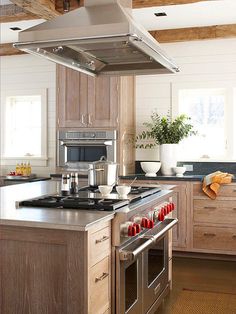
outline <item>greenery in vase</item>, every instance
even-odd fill
[[[152,140],[152,143],[146,143],[136,144],[136,148],[152,148],[157,145],[166,144],[176,144],[185,138],[192,135],[196,135],[197,132],[193,130],[193,125],[189,121],[192,119],[184,114],[178,115],[173,121],[169,115],[161,117],[155,112],[151,115],[151,122],[145,122],[143,125],[147,127],[147,130],[143,132],[137,136],[136,141],[137,142],[144,140]]]

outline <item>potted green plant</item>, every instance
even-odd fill
[[[151,116],[151,122],[146,122],[143,124],[147,129],[137,136],[137,142],[136,147],[141,148],[152,148],[156,146],[156,145],[160,145],[160,160],[162,165],[161,168],[162,174],[167,175],[172,175],[173,173],[172,167],[175,167],[177,162],[176,155],[176,147],[179,142],[185,138],[196,134],[193,126],[190,122],[191,118],[183,114],[180,115],[173,119],[169,115],[161,117],[158,113],[154,112]]]

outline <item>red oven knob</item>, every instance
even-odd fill
[[[141,226],[145,228],[147,228],[148,223],[148,219],[144,217],[143,217],[141,222]]]
[[[154,221],[153,220],[149,220],[149,227],[150,229],[154,227]]]
[[[172,203],[170,203],[171,207],[171,211],[173,211],[175,209],[175,205],[172,201]]]
[[[136,223],[134,223],[133,226],[134,226],[136,230],[136,234],[141,232],[141,225]]]
[[[131,224],[128,228],[128,236],[135,236],[136,234],[136,227],[132,225]]]
[[[164,215],[167,215],[168,213],[168,205],[165,205],[164,208]]]
[[[158,220],[160,221],[164,221],[164,212],[161,210],[158,215]]]
[[[171,206],[170,202],[167,206],[167,213],[168,215],[171,211]]]

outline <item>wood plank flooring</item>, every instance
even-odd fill
[[[209,291],[231,293],[236,293],[236,261],[223,261],[203,259],[190,258],[182,257],[173,257],[173,289],[170,294],[165,300],[161,306],[155,314],[171,314],[171,307],[175,302],[179,294],[183,288],[204,291]]]

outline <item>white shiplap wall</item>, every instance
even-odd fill
[[[136,112],[137,134],[144,128],[142,126],[143,122],[148,121],[151,114],[155,109],[161,115],[166,115],[169,110],[171,113],[172,97],[171,91],[173,83],[198,82],[226,81],[231,82],[236,81],[236,38],[230,39],[212,40],[166,44],[162,45],[163,49],[176,61],[180,68],[181,72],[173,75],[138,76],[136,80]],[[136,160],[157,160],[159,157],[158,149],[146,150],[137,149],[136,156]]]
[[[48,159],[47,166],[33,166],[32,171],[37,174],[46,176],[55,170],[55,145],[56,119],[55,115],[56,109],[56,95],[55,91],[56,79],[56,68],[55,64],[46,60],[27,54],[27,55],[0,57],[0,71],[1,75],[0,88],[1,93],[5,93],[11,90],[19,90],[27,89],[25,90],[36,89],[47,89],[48,93],[48,123],[47,127],[48,143]],[[14,169],[14,166],[10,165],[1,165],[1,172],[3,175]]]
[[[171,108],[172,99],[171,91],[173,83],[188,82],[234,81],[236,80],[236,39],[203,41],[188,42],[168,44],[162,45],[163,49],[174,59],[181,69],[180,73],[172,75],[138,76],[136,86],[136,111],[137,133],[142,127],[142,123],[149,120],[150,114],[156,109],[161,115],[166,114]],[[56,108],[55,86],[56,82],[55,75],[55,64],[45,60],[29,55],[23,55],[19,56],[0,57],[1,88],[1,92],[10,89],[27,88],[25,89],[48,88],[48,156],[49,158],[47,167],[34,167],[33,171],[42,175],[47,175],[55,170],[55,156],[56,146],[55,139],[56,135],[55,130],[55,116]],[[156,160],[158,157],[158,150],[137,150],[136,160]],[[12,166],[3,167],[1,172],[4,174],[13,167]]]

